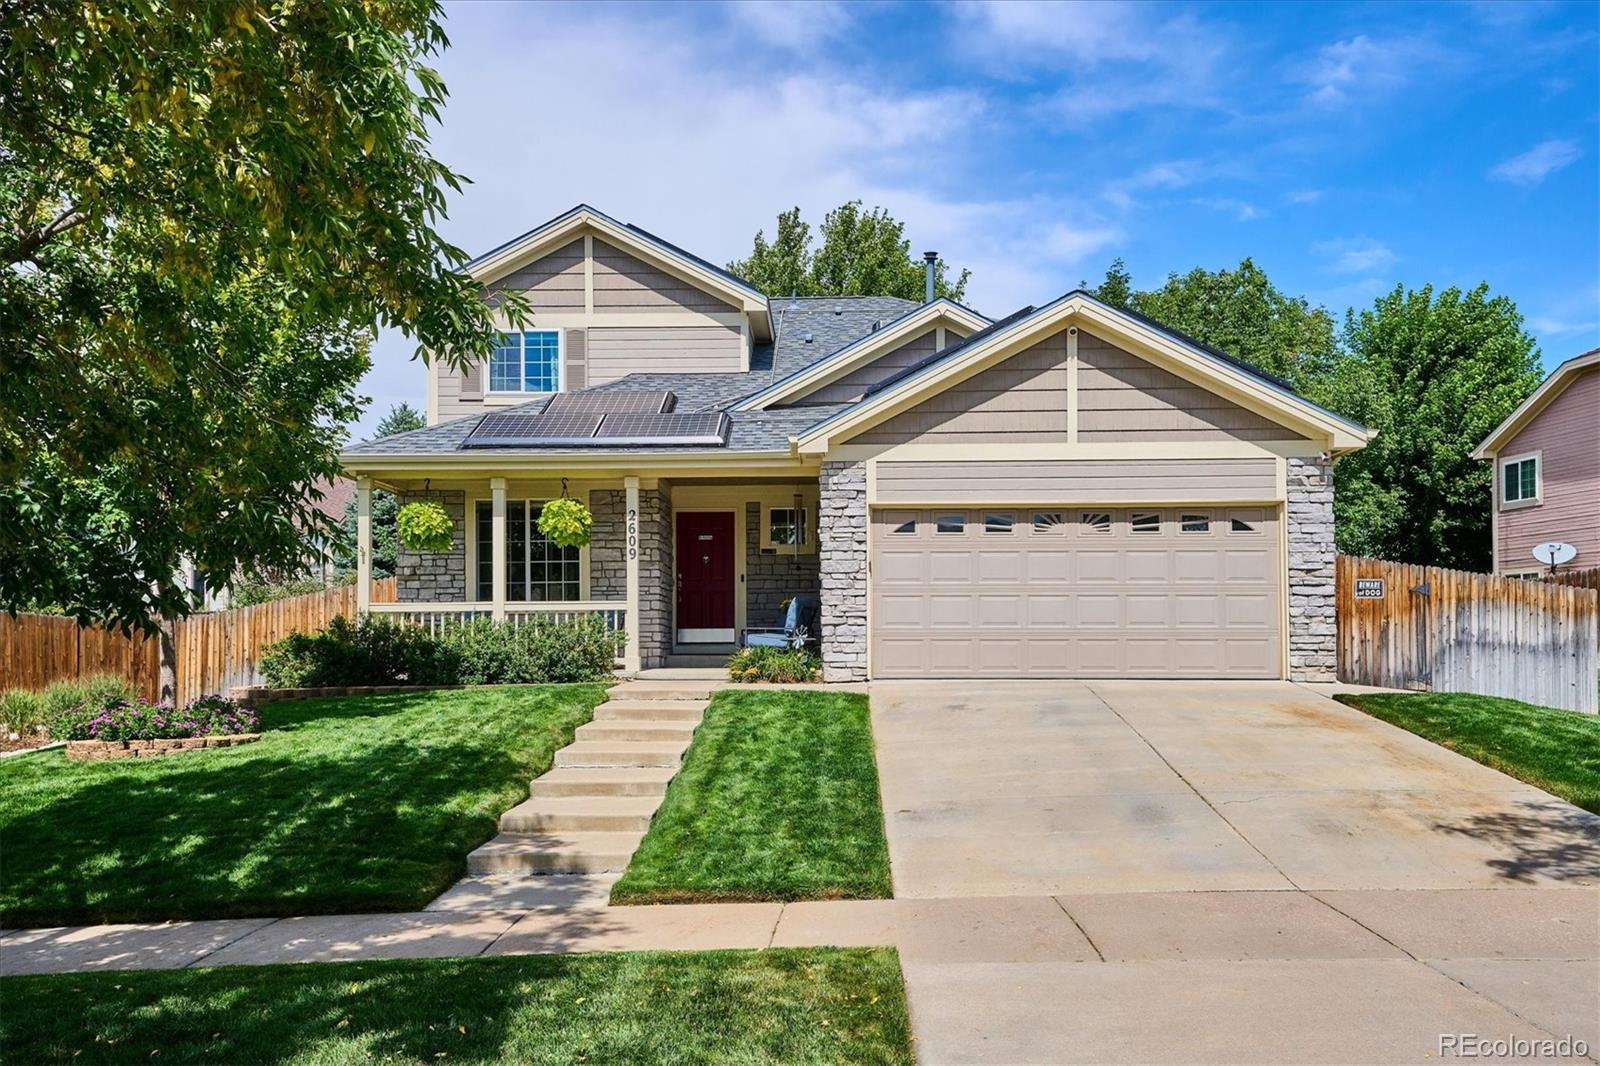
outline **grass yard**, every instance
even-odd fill
[[[885,898],[892,894],[867,697],[848,693],[733,689],[717,692],[650,828],[624,876],[612,888],[613,903]]]
[[[526,796],[529,779],[544,771],[604,696],[603,685],[594,684],[470,689],[284,703],[263,707],[263,740],[243,747],[160,758],[70,764],[61,749],[0,762],[0,922],[9,927],[179,919],[411,910],[420,908],[465,872],[465,854],[494,834],[500,814]]]
[[[627,1063],[694,1064],[706,1062],[912,1064],[913,1058],[900,966],[893,949],[776,949],[756,952],[638,953],[388,961],[15,977],[0,980],[0,1041],[8,1061],[34,1063],[295,1063],[331,1066],[377,1062],[511,1064]]]
[[[1335,699],[1537,787],[1592,812],[1600,813],[1600,718],[1488,696],[1444,693],[1340,694]]]

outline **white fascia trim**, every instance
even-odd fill
[[[1235,367],[1198,348],[1076,291],[1060,298],[955,355],[950,361],[930,366],[880,394],[825,419],[791,441],[798,450],[808,453],[826,452],[835,433],[861,425],[869,426],[873,414],[908,400],[935,394],[943,384],[965,377],[1000,359],[992,357],[1030,338],[1063,327],[1070,316],[1169,355],[1199,375],[1240,394],[1254,397],[1265,407],[1296,422],[1307,424],[1328,435],[1339,452],[1359,449],[1378,434],[1297,396],[1282,388]]]
[[[909,341],[927,329],[936,328],[941,320],[947,320],[974,332],[991,325],[989,319],[946,298],[942,297],[911,310],[878,330],[795,372],[737,404],[733,409],[740,411],[759,410],[817,389],[868,363],[881,354]]]
[[[586,225],[610,242],[642,254],[650,261],[689,282],[730,300],[748,315],[759,315],[766,328],[766,336],[772,335],[767,298],[753,287],[732,281],[711,271],[674,249],[664,245],[585,205],[581,206],[466,264],[463,271],[476,280],[486,283],[497,279],[538,254],[573,238]]]
[[[1591,366],[1600,365],[1600,348],[1568,360],[1559,365],[1532,394],[1475,449],[1469,454],[1473,458],[1482,460],[1490,459],[1566,388],[1579,372]]]
[[[351,478],[371,473],[431,475],[443,471],[501,471],[626,470],[632,473],[685,470],[747,470],[816,471],[818,462],[784,452],[683,451],[669,454],[588,452],[547,454],[513,453],[482,454],[469,450],[432,455],[363,453],[341,453],[341,463]]]

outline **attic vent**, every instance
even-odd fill
[[[870,332],[876,332],[883,327],[883,319],[878,319],[871,322]]]
[[[813,333],[808,332],[803,335],[803,339],[804,343],[808,344],[812,343],[813,339]]]
[[[833,308],[833,314],[836,316],[841,316],[843,312],[843,308],[842,305],[836,304]]]

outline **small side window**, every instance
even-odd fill
[[[908,535],[915,534],[916,530],[916,523],[915,519],[908,519],[896,525],[891,529],[891,533],[895,535]]]
[[[1060,512],[1035,512],[1032,519],[1033,528],[1036,533],[1044,533],[1065,532],[1064,515]]]
[[[1180,526],[1180,531],[1187,534],[1202,533],[1208,533],[1210,529],[1211,517],[1207,514],[1188,513],[1181,515]]]
[[[1009,514],[987,513],[984,519],[984,533],[989,534],[1009,534],[1013,531],[1014,516]]]
[[[960,514],[940,515],[936,520],[935,527],[936,534],[948,535],[953,534],[962,534],[965,530],[965,516]]]
[[[1254,533],[1258,532],[1258,528],[1251,523],[1243,519],[1236,517],[1230,518],[1230,532],[1237,533]]]
[[[1085,534],[1094,535],[1109,534],[1111,530],[1111,515],[1107,512],[1082,512],[1080,519],[1080,531]]]
[[[1131,532],[1137,534],[1152,534],[1159,533],[1161,529],[1161,515],[1157,513],[1141,513],[1137,512],[1132,515],[1131,522]]]

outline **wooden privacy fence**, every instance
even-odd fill
[[[1340,555],[1337,560],[1338,676],[1344,682],[1406,689],[1463,692],[1512,698],[1535,704],[1589,713],[1598,711],[1597,673],[1600,669],[1599,594],[1591,589]]]
[[[1544,579],[1555,584],[1573,587],[1600,590],[1600,567],[1554,574]],[[1597,630],[1600,630],[1600,614],[1597,614]]]
[[[174,625],[174,639],[177,697],[182,702],[206,693],[224,693],[232,686],[258,683],[257,663],[263,648],[289,634],[318,630],[338,614],[353,618],[356,612],[356,588],[351,585],[245,608],[191,616]],[[53,682],[109,673],[124,677],[140,695],[153,700],[158,696],[160,660],[159,640],[138,634],[128,638],[115,631],[80,626],[69,618],[35,614],[8,615],[0,611],[0,690],[16,687],[38,690]],[[397,593],[394,577],[373,582],[372,602],[394,602]]]
[[[27,613],[12,616],[0,610],[0,691],[11,688],[41,689],[58,680],[69,680],[100,674],[114,674],[127,680],[136,693],[154,700],[159,688],[159,641],[142,635],[124,636],[119,632],[80,626],[73,618]]]

